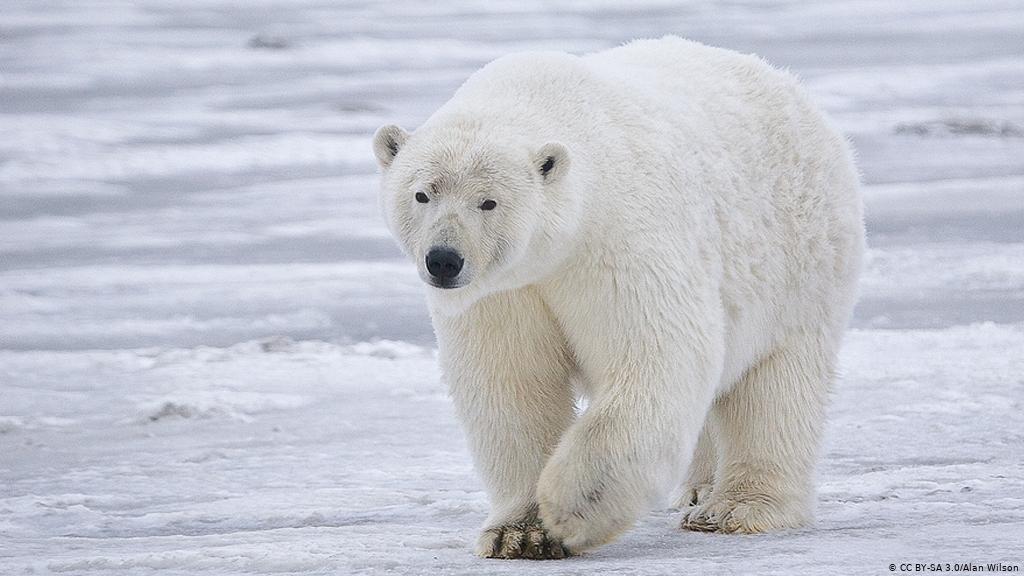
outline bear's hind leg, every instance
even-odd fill
[[[687,510],[681,523],[684,529],[733,533],[758,533],[802,526],[811,521],[814,493],[813,478],[833,374],[835,343],[825,331],[814,333],[801,332],[794,335],[748,371],[729,392],[715,402],[709,417],[720,457],[713,490],[709,499]]]

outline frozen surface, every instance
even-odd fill
[[[1024,7],[1017,0],[794,2],[580,2],[229,2],[216,0],[117,2],[6,0],[0,10],[0,574],[224,573],[439,574],[886,573],[891,562],[1024,562],[1024,89]],[[864,177],[871,246],[860,303],[844,355],[819,482],[818,525],[808,530],[773,536],[731,537],[678,532],[672,511],[655,511],[621,540],[584,557],[557,563],[481,561],[468,552],[487,505],[438,377],[420,283],[395,248],[377,214],[370,133],[387,120],[415,128],[475,67],[509,51],[540,48],[588,51],[667,32],[762,55],[795,71],[856,144]]]

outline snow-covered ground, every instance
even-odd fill
[[[0,574],[176,573],[483,574],[888,573],[890,563],[1003,562],[1024,567],[1024,28],[1024,6],[1018,0],[797,2],[611,1],[442,2],[152,0],[131,2],[5,0],[0,8]],[[435,368],[433,340],[415,272],[400,257],[377,214],[370,133],[387,120],[415,128],[476,67],[505,52],[537,48],[588,51],[667,32],[759,54],[796,72],[856,143],[864,176],[871,249],[859,307],[848,338],[821,471],[817,526],[793,533],[748,538],[679,532],[672,511],[655,511],[618,542],[582,557],[555,563],[483,561],[468,551],[487,506]]]

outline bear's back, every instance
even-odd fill
[[[624,136],[637,135],[646,130],[673,134],[715,132],[746,132],[748,126],[722,126],[717,124],[730,118],[764,125],[765,121],[792,112],[792,103],[805,100],[795,78],[755,57],[671,36],[653,40],[638,40],[615,48],[582,56],[550,51],[524,52],[500,57],[473,74],[439,112],[440,117],[449,112],[493,120],[495,124],[528,126],[528,134],[555,125],[572,126],[589,133],[597,126],[611,132],[624,125],[632,128]]]
[[[489,119],[523,125],[540,124],[554,118],[562,118],[573,109],[580,110],[593,105],[584,101],[593,88],[587,88],[593,81],[591,73],[580,57],[566,53],[537,51],[510,54],[494,60],[473,74],[438,112],[439,117],[451,112],[463,115],[468,113],[485,122]]]

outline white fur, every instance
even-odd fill
[[[684,528],[730,532],[757,532],[803,525],[811,519],[814,469],[838,344],[854,301],[863,245],[863,228],[857,178],[848,146],[788,76],[754,57],[670,37],[580,57],[555,52],[504,56],[473,75],[448,103],[411,136],[393,125],[379,130],[374,147],[382,168],[382,202],[390,227],[428,280],[423,257],[432,245],[457,248],[467,261],[457,289],[429,288],[428,300],[440,347],[443,368],[493,507],[476,550],[482,555],[548,557],[546,545],[523,543],[541,534],[578,552],[616,538],[690,469],[684,492]],[[574,390],[587,397],[588,409],[575,415]],[[485,198],[498,202],[492,212],[478,209]],[[428,191],[430,203],[415,202],[416,191]]]

